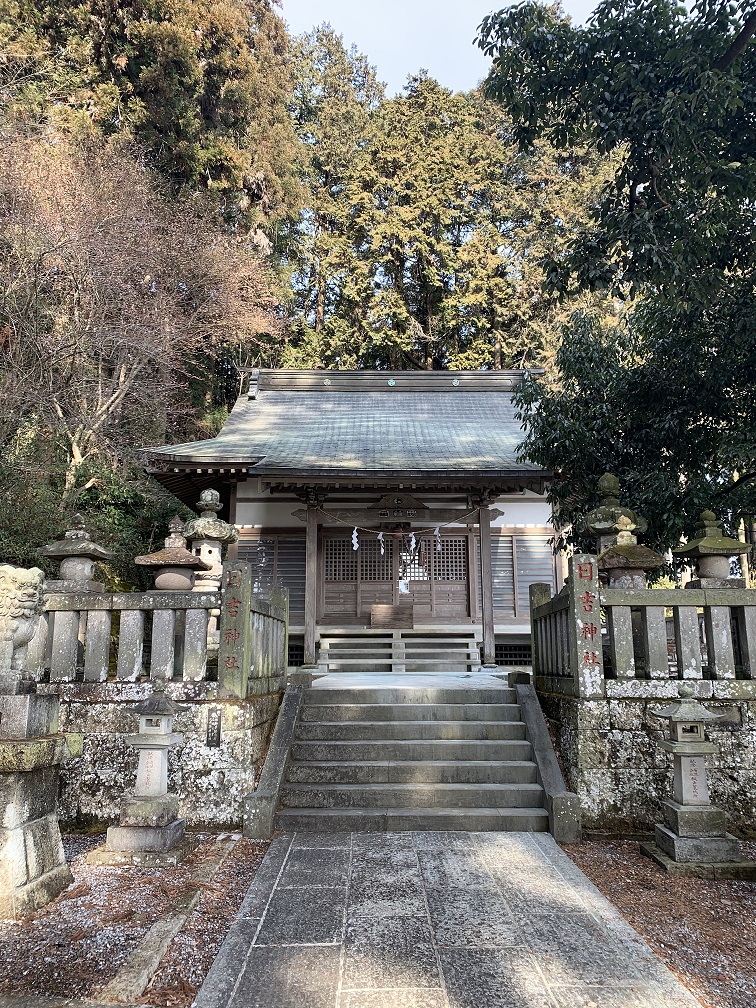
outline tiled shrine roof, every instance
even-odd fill
[[[323,476],[462,473],[491,475],[517,472],[534,475],[542,470],[515,457],[523,433],[511,400],[511,391],[523,379],[524,371],[463,371],[427,372],[270,370],[252,373],[250,392],[238,399],[223,430],[213,439],[146,450],[149,468],[225,467],[242,466],[252,475],[277,478],[302,475]]]

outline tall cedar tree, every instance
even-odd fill
[[[567,309],[542,292],[543,271],[540,262],[547,252],[555,253],[587,218],[587,205],[607,171],[602,161],[584,150],[558,156],[544,143],[534,156],[521,154],[512,141],[510,120],[479,93],[454,95],[424,74],[411,78],[402,97],[383,101],[374,73],[360,54],[345,51],[340,39],[326,26],[299,40],[299,73],[294,111],[300,134],[310,152],[310,208],[302,218],[293,261],[296,305],[302,320],[299,336],[286,352],[290,363],[308,366],[428,368],[524,366],[548,359]]]

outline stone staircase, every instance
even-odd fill
[[[548,818],[531,746],[526,738],[515,691],[504,686],[413,686],[339,687],[338,676],[328,677],[337,685],[307,689],[275,820],[277,828],[288,831],[419,830],[548,831]]]
[[[360,630],[321,631],[319,643],[320,653],[319,665],[322,673],[344,673],[407,674],[426,672],[463,673],[480,666],[479,646],[473,632],[405,630],[368,631]]]

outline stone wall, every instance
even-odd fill
[[[672,794],[671,758],[657,744],[668,735],[668,724],[655,713],[677,695],[678,681],[661,682],[637,680],[625,682],[606,680],[606,698],[583,699],[548,690],[542,682],[538,690],[543,710],[552,726],[572,790],[580,796],[584,828],[617,832],[649,832],[661,818],[661,801]],[[731,831],[743,837],[756,836],[756,683],[749,681],[689,681],[698,700],[723,718],[707,727],[707,737],[721,749],[717,755],[707,758],[712,802],[725,811]]]
[[[169,790],[180,796],[179,816],[185,817],[188,826],[218,828],[241,827],[244,797],[251,791],[260,772],[280,702],[280,692],[257,695],[245,701],[218,699],[218,685],[212,682],[168,684],[166,691],[171,698],[190,706],[190,711],[177,715],[174,730],[184,735],[185,741],[169,753]],[[64,822],[83,824],[117,822],[123,795],[134,786],[138,752],[127,744],[126,736],[138,730],[138,717],[131,709],[152,692],[149,684],[122,682],[104,683],[56,683],[41,685],[38,690],[57,695],[60,702],[60,731],[69,737],[69,751],[81,754],[68,757],[61,769],[60,819]],[[220,715],[221,723],[219,746],[208,745],[208,723]]]

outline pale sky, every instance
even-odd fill
[[[329,22],[334,30],[343,37],[347,47],[354,43],[377,68],[379,78],[387,83],[387,94],[392,95],[400,91],[408,75],[424,68],[443,85],[454,90],[470,90],[486,75],[490,62],[473,43],[477,27],[485,15],[507,5],[501,0],[465,0],[375,0],[369,3],[364,0],[280,0],[282,15],[292,34],[300,34],[323,22]],[[585,20],[599,0],[563,0],[563,7],[577,23]]]

